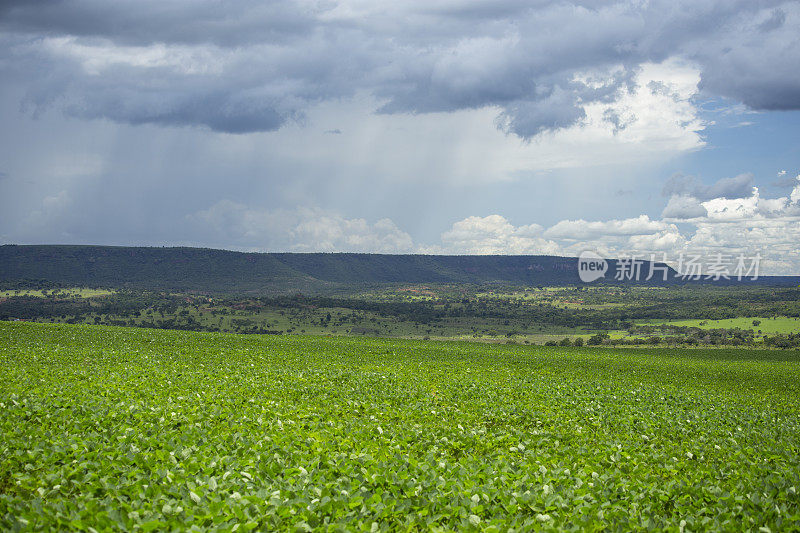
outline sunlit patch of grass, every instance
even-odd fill
[[[642,324],[651,325],[659,325],[661,324],[675,326],[696,327],[704,329],[715,329],[722,328],[726,329],[739,328],[745,330],[760,331],[764,334],[781,334],[800,333],[800,318],[796,317],[787,317],[743,317],[728,319],[713,320],[709,319],[676,320],[664,321],[655,321],[641,322]]]

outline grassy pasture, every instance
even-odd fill
[[[642,322],[642,324],[653,325],[663,324],[677,326],[696,327],[706,329],[727,328],[725,329],[737,328],[748,330],[752,330],[756,332],[760,330],[764,334],[774,335],[775,334],[787,334],[800,332],[800,318],[792,317],[740,317],[731,319],[709,320],[698,319],[686,320],[656,321]],[[753,325],[753,321],[761,321],[757,326]]]
[[[155,531],[196,528],[212,531],[283,530],[556,530],[775,531],[796,529],[800,521],[800,355],[797,351],[552,348],[346,337],[250,336],[95,326],[0,323],[0,530],[49,529]]]
[[[62,289],[54,289],[48,290],[36,289],[0,290],[0,298],[5,298],[17,296],[39,297],[43,298],[49,295],[53,295],[59,298],[88,298],[102,296],[106,296],[114,293],[114,291],[105,289],[77,288],[66,288]]]

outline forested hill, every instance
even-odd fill
[[[53,245],[0,245],[0,284],[42,283],[66,286],[94,286],[193,291],[212,293],[245,293],[262,294],[296,292],[325,292],[349,287],[390,283],[459,283],[543,286],[579,284],[576,258],[545,256],[459,256],[332,253],[245,253],[222,250],[191,248],[123,247]],[[610,260],[608,280],[612,282],[616,263]]]

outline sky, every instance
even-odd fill
[[[693,254],[709,258],[759,257],[762,274],[800,274],[800,2],[755,0],[347,0],[250,1],[184,0],[4,0],[0,2],[0,243],[196,246],[253,251],[575,255],[590,249],[606,257],[654,256],[672,263]]]

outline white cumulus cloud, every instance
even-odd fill
[[[347,218],[338,213],[314,208],[280,209],[274,210],[256,209],[228,200],[222,200],[207,209],[199,211],[187,217],[187,222],[195,226],[199,225],[207,230],[209,239],[242,249],[255,250],[310,252],[334,252],[406,253],[412,251],[413,244],[410,236],[395,225],[390,219],[384,218],[371,223],[361,218]]]
[[[690,196],[671,195],[661,220],[654,220],[645,215],[626,219],[598,220],[562,220],[545,229],[538,225],[515,226],[502,216],[470,217],[457,222],[442,237],[443,247],[427,250],[439,253],[546,254],[576,256],[586,250],[593,250],[608,258],[636,255],[641,258],[665,259],[674,265],[683,254],[699,255],[709,259],[721,255],[729,259],[739,255],[762,257],[761,274],[799,274],[800,269],[800,175],[789,197],[763,198],[755,187],[749,196],[740,198],[717,197],[702,201]]]
[[[542,255],[557,254],[560,248],[552,241],[545,239],[541,236],[542,227],[536,224],[515,227],[506,219],[499,215],[490,215],[485,217],[472,216],[453,224],[452,228],[442,235],[442,247],[437,250],[441,253],[476,254],[519,254]],[[437,251],[433,248],[427,251]]]

